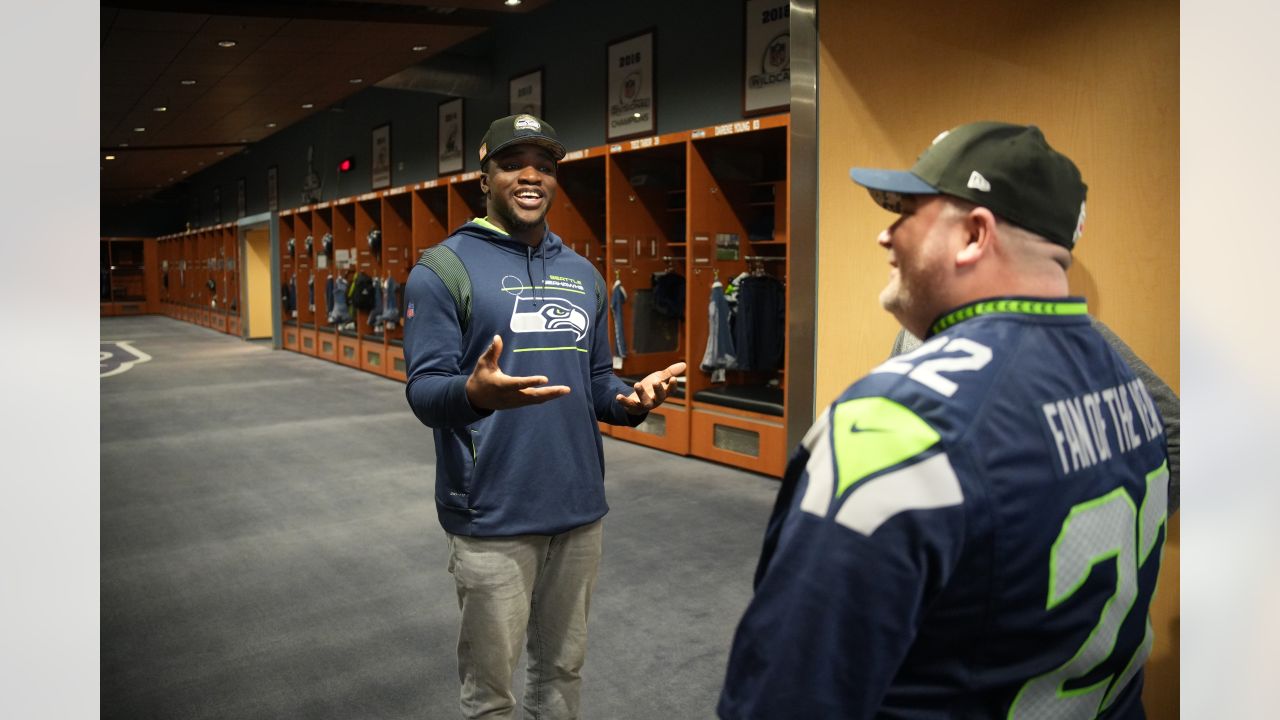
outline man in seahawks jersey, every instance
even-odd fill
[[[1068,296],[1067,268],[1082,228],[1086,188],[1073,161],[1052,149],[1035,126],[982,122],[960,126],[937,137],[909,172],[855,169],[850,174],[882,206],[901,215],[879,238],[892,270],[880,303],[924,344],[873,369],[822,413],[792,457],[768,528],[751,601],[737,629],[718,710],[721,718],[1141,718],[1142,667],[1154,639],[1148,617],[1165,538],[1168,472],[1162,420],[1143,384],[1091,325],[1084,299]]]

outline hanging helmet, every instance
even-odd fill
[[[308,256],[312,256],[314,251],[313,250],[313,246],[314,240],[313,236],[309,234],[305,238],[304,243],[304,247],[306,252]]]
[[[287,240],[287,251],[290,256],[294,255],[295,251],[295,238],[292,237]]]
[[[331,233],[327,233],[322,236],[321,242],[322,252],[327,256],[331,256],[333,251],[333,236]]]
[[[381,234],[380,230],[375,228],[368,233],[367,240],[371,253],[375,256],[380,256]]]

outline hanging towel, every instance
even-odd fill
[[[627,350],[624,333],[623,305],[628,297],[619,279],[614,281],[611,294],[611,309],[613,317],[615,346],[614,353],[614,369],[619,369],[621,365],[621,360],[626,357]]]
[[[730,326],[730,312],[723,285],[717,279],[712,286],[708,307],[709,331],[706,349],[699,368],[705,372],[712,373],[712,382],[723,382],[726,369],[736,367],[735,349]]]
[[[309,276],[307,284],[308,304],[308,308],[310,312],[314,313],[316,309],[315,302],[315,286],[314,288],[315,279],[314,272]]]

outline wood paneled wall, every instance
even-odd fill
[[[1179,384],[1179,6],[1170,0],[1089,0],[1074,3],[998,0],[944,3],[915,0],[885,3],[826,0],[818,3],[818,276],[816,406],[820,411],[845,387],[887,356],[898,326],[876,301],[888,275],[885,254],[874,239],[893,219],[847,176],[850,166],[906,168],[939,132],[968,121],[995,120],[1037,124],[1055,147],[1076,161],[1089,188],[1087,223],[1070,276],[1073,293],[1086,296],[1092,313],[1111,327],[1176,391]],[[1146,701],[1152,719],[1178,717],[1178,551],[1176,517],[1171,529],[1153,620],[1158,639],[1148,669]]]

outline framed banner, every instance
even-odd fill
[[[391,124],[387,123],[373,129],[372,136],[371,189],[377,189],[391,186],[392,169],[391,164]]]
[[[785,110],[789,106],[790,96],[789,12],[790,4],[785,0],[747,0],[746,4],[743,103],[743,115],[747,116]]]
[[[273,213],[278,210],[278,166],[272,166],[267,169],[267,189],[268,207],[269,211]]]
[[[509,115],[530,114],[543,119],[543,72],[542,67],[509,79]]]
[[[463,97],[439,103],[438,110],[438,174],[443,175],[462,171],[464,167],[463,148],[464,150]]]
[[[610,43],[607,48],[606,137],[609,141],[651,134],[656,131],[656,90],[654,38],[656,33],[652,29]]]

